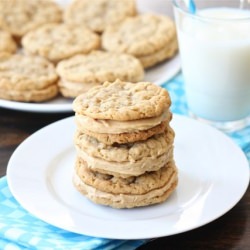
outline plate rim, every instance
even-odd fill
[[[104,232],[103,234],[97,233],[88,234],[85,232],[81,232],[76,228],[71,228],[63,227],[57,224],[49,222],[41,216],[37,216],[36,212],[30,211],[30,208],[27,208],[27,205],[24,206],[23,202],[18,196],[15,189],[12,185],[13,182],[11,178],[11,168],[14,169],[11,165],[13,160],[15,157],[15,152],[21,148],[22,148],[23,143],[29,143],[30,138],[36,134],[41,132],[45,133],[48,128],[53,130],[55,128],[59,125],[59,126],[66,122],[70,122],[71,123],[75,116],[71,116],[60,120],[48,125],[41,129],[36,132],[29,137],[22,143],[20,144],[11,157],[7,167],[7,181],[12,194],[22,206],[32,214],[50,224],[63,229],[69,231],[76,233],[85,234],[90,236],[117,239],[145,239],[157,237],[162,237],[177,234],[191,230],[202,226],[213,221],[228,212],[233,207],[238,203],[245,193],[249,184],[250,173],[248,163],[246,157],[238,145],[236,145],[228,136],[228,138],[234,145],[237,149],[239,154],[241,153],[242,160],[244,160],[247,165],[243,167],[244,173],[245,171],[247,181],[244,185],[244,189],[241,190],[241,195],[237,197],[237,199],[221,213],[218,214],[211,219],[195,226],[195,225],[186,229],[180,230],[176,232],[166,234],[157,232],[153,233],[141,232],[136,235],[131,236],[130,233],[127,237],[125,234],[122,238],[119,233],[115,236],[110,235],[110,233]],[[210,127],[209,125],[203,124],[199,122],[185,116],[174,114],[174,119],[188,120],[192,120],[192,122],[199,123],[199,125],[208,127],[206,129],[211,129],[217,133],[222,134],[222,132],[218,131],[214,128]],[[157,222],[157,219],[155,219],[155,222]],[[143,221],[145,224],[145,219]],[[222,135],[226,137],[226,135]],[[142,220],[138,221],[142,222]]]

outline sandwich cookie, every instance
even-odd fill
[[[48,100],[54,98],[58,94],[58,90],[57,81],[58,77],[55,70],[54,65],[45,59],[41,57],[35,56],[29,56],[18,54],[10,55],[12,54],[0,54],[0,98],[10,100],[16,101],[31,102],[40,102]]]
[[[117,78],[123,81],[137,82],[142,80],[144,76],[144,70],[139,60],[134,57],[130,55],[120,53],[99,51],[94,51],[86,55],[77,55],[67,60],[61,61],[57,66],[57,72],[60,77],[59,85],[60,91],[65,97],[75,97],[82,93],[84,93],[93,87],[101,85],[106,81],[114,82]]]
[[[121,178],[92,171],[85,166],[83,161],[79,160],[76,163],[75,173],[73,177],[73,183],[77,190],[96,203],[110,206],[116,208],[131,208],[151,205],[164,202],[172,193],[175,189],[178,183],[178,173],[174,162],[172,161],[167,164],[158,171],[149,172],[139,176],[126,178]]]
[[[107,145],[88,135],[83,133],[76,133],[75,138],[75,146],[77,150],[77,153],[80,158],[85,160],[87,167],[99,172],[121,177],[138,176],[144,174],[145,172],[158,170],[166,164],[166,162],[173,160],[173,149],[174,131],[168,126],[167,132],[155,135],[144,141],[138,141],[133,143],[119,144]]]
[[[128,18],[121,23],[111,25],[106,29],[102,36],[102,46],[105,50],[121,52],[130,54],[136,57],[141,61],[142,65],[146,68],[153,66],[172,57],[176,54],[178,48],[176,30],[174,22],[169,17],[155,14],[143,14]]]

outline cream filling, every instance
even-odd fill
[[[111,204],[118,203],[123,204],[125,205],[121,207],[127,207],[137,205],[134,203],[139,203],[144,202],[148,204],[150,199],[158,198],[164,195],[168,192],[169,196],[174,190],[173,186],[176,186],[173,184],[176,184],[177,180],[177,172],[175,167],[174,166],[173,171],[173,172],[166,185],[160,188],[156,189],[155,189],[144,194],[139,195],[123,194],[114,194],[101,191],[91,186],[86,184],[78,177],[76,173],[74,174],[73,179],[74,184],[76,185],[78,190],[84,193],[86,193],[86,196],[95,201],[96,200],[100,199],[105,200],[109,200]]]
[[[104,160],[99,158],[93,157],[89,155],[79,148],[77,146],[77,152],[78,156],[84,160],[87,164],[88,168],[98,171],[103,172],[108,174],[117,175],[125,177],[132,176],[138,176],[148,171],[154,171],[158,170],[162,167],[168,162],[173,159],[173,152],[172,148],[165,153],[157,157],[145,157],[140,160],[141,161],[131,162],[112,162]]]
[[[140,119],[136,120],[126,121],[106,120],[102,119],[96,119],[82,115],[78,114],[75,115],[76,119],[77,126],[81,129],[90,131],[96,133],[109,133],[114,134],[127,133],[136,132],[149,129],[158,125],[163,121],[169,119],[170,119],[170,112],[166,109],[160,116],[149,118]]]

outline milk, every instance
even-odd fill
[[[200,20],[191,16],[176,16],[178,31],[178,38],[187,98],[188,105],[191,111],[196,115],[203,118],[216,121],[229,121],[242,119],[250,114],[250,11],[228,8],[214,8],[210,9],[203,9],[196,14],[202,17]]]

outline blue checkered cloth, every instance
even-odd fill
[[[6,177],[0,178],[0,249],[3,250],[38,249],[36,250],[66,250],[71,249],[78,250],[109,250],[113,249],[120,250],[126,250],[135,249],[146,242],[145,240],[114,240],[87,236],[69,232],[55,227],[48,224],[33,216],[23,209],[11,194],[7,184]],[[173,113],[187,115],[187,108],[183,86],[183,82],[182,75],[180,74],[162,86],[169,91],[172,100],[172,104],[171,108]],[[243,150],[250,161],[250,127],[234,133],[228,134]]]

